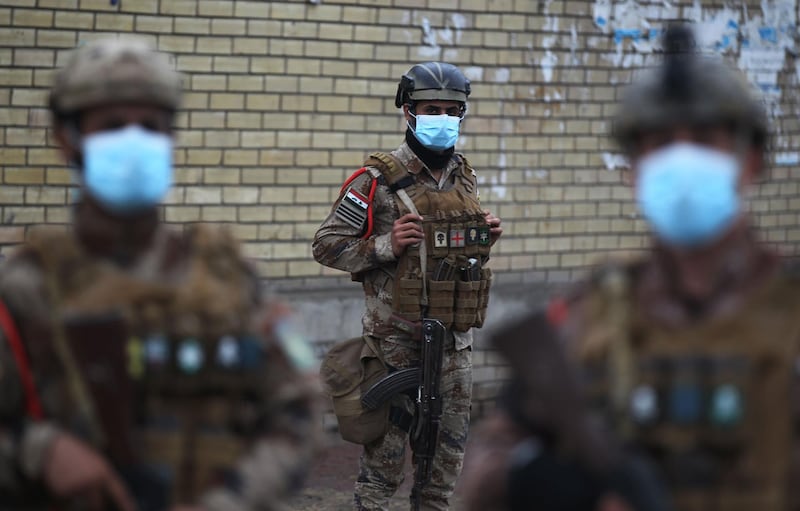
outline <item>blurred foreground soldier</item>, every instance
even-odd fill
[[[355,340],[356,356],[383,360],[391,372],[421,365],[421,383],[410,381],[411,388],[396,388],[397,393],[374,422],[348,420],[348,412],[341,407],[332,391],[343,438],[364,444],[355,491],[356,510],[383,510],[403,480],[405,447],[409,434],[414,453],[415,483],[411,501],[414,509],[446,510],[461,467],[468,429],[472,381],[471,360],[472,328],[483,325],[492,273],[485,266],[492,245],[501,234],[500,219],[479,207],[476,175],[465,158],[453,150],[466,112],[470,83],[458,68],[447,63],[427,62],[413,66],[400,81],[394,105],[402,107],[408,127],[403,145],[391,153],[373,153],[362,168],[346,181],[331,213],[318,230],[313,245],[314,258],[324,265],[350,272],[363,286],[366,302],[362,338]],[[438,356],[427,357],[430,340],[442,349]],[[413,392],[417,410],[403,391]],[[343,365],[339,359],[331,361],[334,368]]]
[[[670,506],[679,511],[720,510],[731,511],[797,509],[788,492],[798,484],[790,478],[795,438],[795,365],[800,337],[800,276],[758,241],[741,201],[748,187],[762,174],[767,136],[766,114],[739,73],[716,59],[694,54],[690,30],[678,25],[666,31],[664,63],[626,91],[615,124],[615,136],[631,159],[636,200],[655,237],[653,251],[639,261],[602,268],[569,299],[551,306],[551,317],[566,339],[567,355],[581,364],[588,402],[621,442],[654,465],[671,496]],[[518,451],[536,428],[520,420],[512,399],[491,421],[479,458],[494,452],[494,463],[477,468],[484,473],[474,475],[477,502],[480,489],[496,489],[497,510],[539,508],[523,497],[542,487],[542,479],[518,477],[537,463],[537,455]],[[603,503],[600,496],[614,493],[606,488],[585,509],[619,508],[621,499]],[[537,342],[535,334],[522,340]],[[574,456],[572,469],[581,464]]]
[[[81,47],[58,74],[50,97],[55,136],[65,157],[77,168],[81,193],[70,229],[36,236],[6,263],[0,275],[0,501],[3,509],[165,510],[177,505],[210,510],[278,509],[286,494],[299,484],[309,461],[312,424],[311,390],[287,353],[298,350],[282,341],[280,316],[264,304],[256,279],[228,234],[205,228],[188,229],[184,234],[168,231],[160,222],[157,207],[172,185],[172,129],[180,95],[180,79],[163,56],[133,41],[103,40]]]

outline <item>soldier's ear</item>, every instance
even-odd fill
[[[412,124],[413,126],[413,118],[410,111],[410,105],[406,103],[402,106],[405,119],[407,122]]]
[[[72,163],[80,163],[80,158],[79,136],[76,132],[76,126],[70,121],[57,120],[54,124],[53,129],[53,134],[58,145],[61,153],[66,161]]]

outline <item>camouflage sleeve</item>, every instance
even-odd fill
[[[312,246],[314,259],[323,265],[352,273],[358,273],[377,268],[396,259],[391,247],[391,231],[393,223],[397,216],[389,188],[385,184],[378,182],[372,203],[373,231],[367,239],[363,238],[366,227],[356,227],[349,223],[336,211],[345,195],[340,196],[334,205],[331,212],[316,233]],[[348,188],[356,191],[364,197],[369,197],[373,178],[369,173],[365,172],[355,179]]]
[[[206,494],[201,501],[204,508],[210,511],[281,510],[286,500],[300,488],[309,468],[312,457],[320,441],[321,427],[317,397],[320,393],[312,376],[298,370],[280,344],[274,341],[268,345],[267,357],[270,362],[264,383],[265,399],[256,422],[259,432],[258,439],[249,447],[246,454],[238,461],[235,472],[225,481],[225,485]]]
[[[24,487],[23,480],[40,479],[46,452],[59,431],[54,425],[46,421],[34,422],[26,418],[24,392],[18,367],[5,333],[0,333],[0,494],[12,494]],[[32,263],[17,257],[5,263],[0,274],[0,298],[12,313],[23,340],[27,338],[32,325],[40,324],[34,318],[45,310],[40,274]]]

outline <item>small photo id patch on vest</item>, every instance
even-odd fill
[[[369,202],[367,198],[350,187],[345,193],[335,211],[335,215],[350,226],[363,231],[367,224],[368,216]]]

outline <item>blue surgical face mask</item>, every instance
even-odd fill
[[[412,131],[421,144],[431,150],[440,151],[453,147],[458,139],[461,117],[451,116],[445,114],[439,115],[412,115],[416,121],[415,127]]]
[[[164,134],[148,131],[137,125],[133,125],[122,129],[101,132],[89,135],[83,140],[83,178],[88,193],[109,211],[119,214],[134,214],[158,205],[167,193],[172,183],[172,138]]]
[[[658,237],[670,245],[683,248],[698,248],[709,244],[722,236],[736,220],[741,208],[737,185],[741,169],[739,162],[734,155],[691,143],[676,143],[645,157],[638,165],[637,201],[641,211]]]

